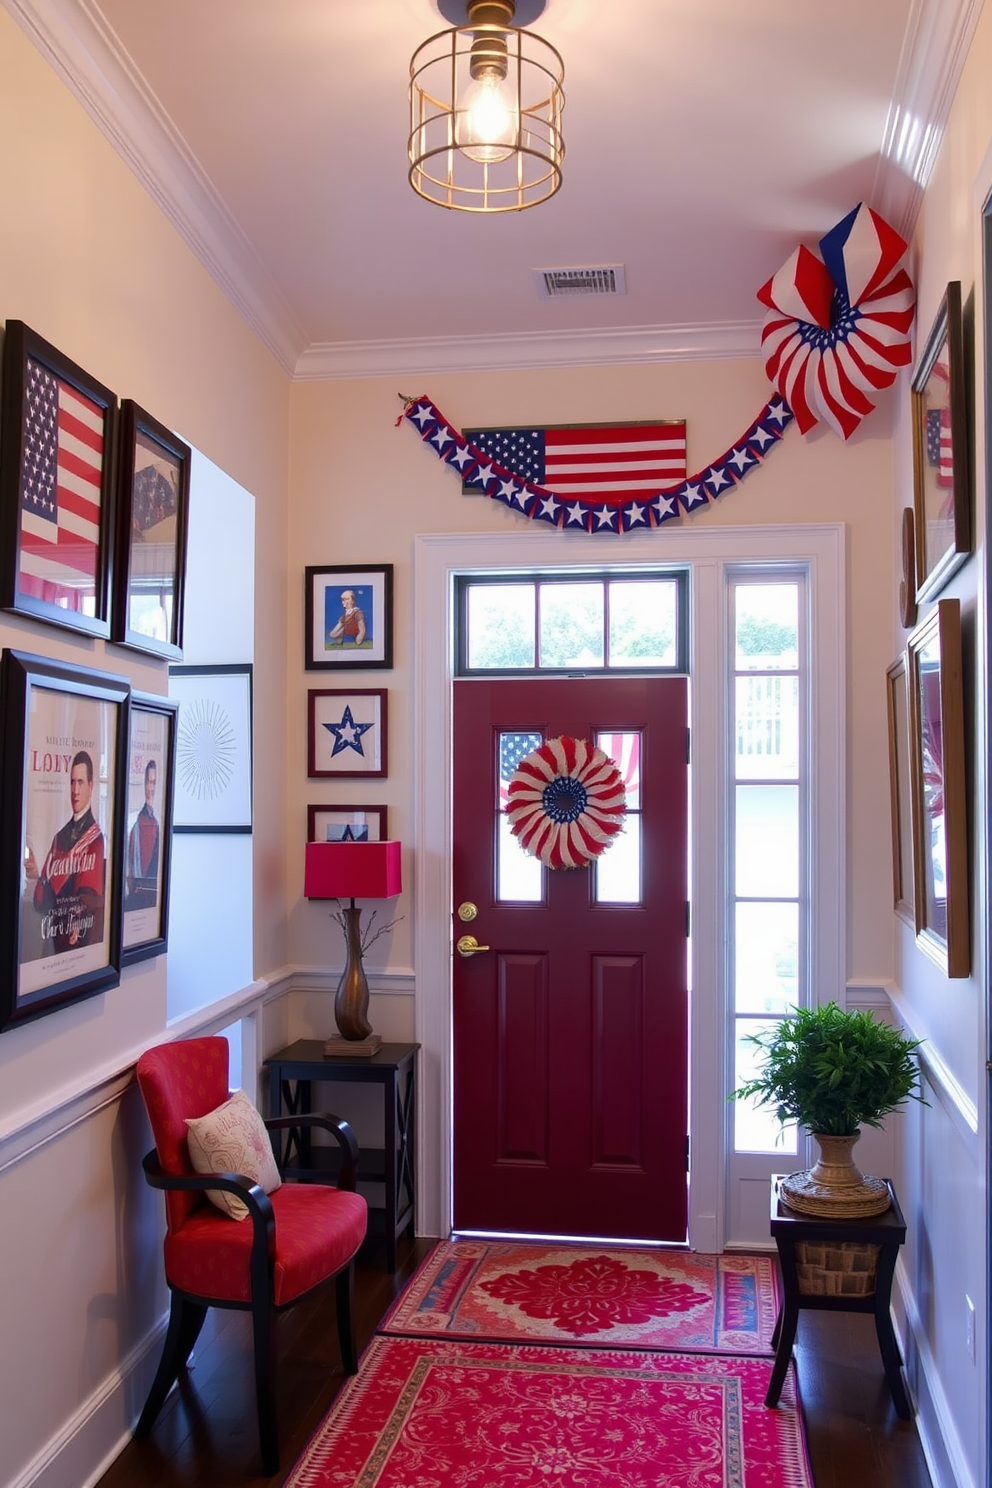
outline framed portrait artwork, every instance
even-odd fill
[[[122,858],[120,847],[126,773],[127,720],[129,689],[126,679],[8,649],[2,659],[3,771],[0,787],[0,951],[4,964],[0,984],[0,1028],[19,1023],[119,983]]]
[[[970,975],[970,938],[962,654],[959,600],[942,599],[910,636],[908,644],[915,919],[917,942],[952,979]]]
[[[113,640],[161,657],[178,660],[182,657],[183,601],[186,567],[191,452],[189,447],[131,400],[122,401],[120,413],[120,449],[117,510],[117,547],[113,600]]]
[[[132,692],[129,706],[122,912],[122,965],[164,954],[168,944],[168,917],[175,762],[177,701],[166,698]]]
[[[308,691],[308,777],[385,778],[387,771],[387,691],[374,689],[314,690]]]
[[[307,809],[308,815],[307,840],[311,842],[324,841],[387,841],[387,807],[362,805],[348,806],[327,806],[309,805]]]
[[[913,840],[910,776],[910,728],[908,676],[906,658],[903,653],[887,670],[887,700],[894,907],[899,916],[915,926],[914,893]]]
[[[3,391],[0,421],[0,604],[3,608],[99,637],[109,637],[116,455],[117,397],[24,324],[13,319],[6,324],[3,352]]]
[[[387,669],[392,667],[392,615],[393,565],[366,567],[340,566],[307,567],[305,571],[305,666],[307,670],[358,669]]]
[[[169,666],[169,695],[180,704],[176,726],[176,754],[173,809],[174,832],[250,833],[252,829],[252,668],[249,663],[212,666]]]
[[[972,551],[969,445],[960,282],[949,283],[912,382],[914,473],[914,524],[917,601],[933,598]]]

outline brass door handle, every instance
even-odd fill
[[[474,935],[467,934],[460,937],[456,943],[456,948],[459,954],[464,957],[470,957],[476,954],[490,951],[491,946],[479,944]]]

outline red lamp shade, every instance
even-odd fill
[[[337,842],[311,842],[306,844],[304,896],[313,899],[380,899],[394,897],[402,890],[401,861],[401,843],[397,841],[360,842],[341,841]]]

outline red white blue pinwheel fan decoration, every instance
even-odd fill
[[[581,868],[600,855],[622,829],[626,810],[626,793],[618,767],[600,748],[584,740],[562,736],[549,740],[521,759],[508,785],[507,815],[512,833],[524,849],[553,869]]]
[[[819,240],[820,257],[801,244],[777,273],[758,291],[758,299],[769,308],[762,327],[762,353],[768,377],[791,408],[801,433],[807,433],[821,418],[846,440],[874,407],[873,394],[893,384],[900,368],[910,364],[914,293],[908,274],[898,266],[908,245],[878,214],[862,203]]]

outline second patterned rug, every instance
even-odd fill
[[[507,1341],[755,1355],[768,1354],[779,1301],[774,1258],[765,1255],[735,1254],[712,1255],[647,1248],[458,1239],[439,1243],[382,1324],[380,1333]]]

